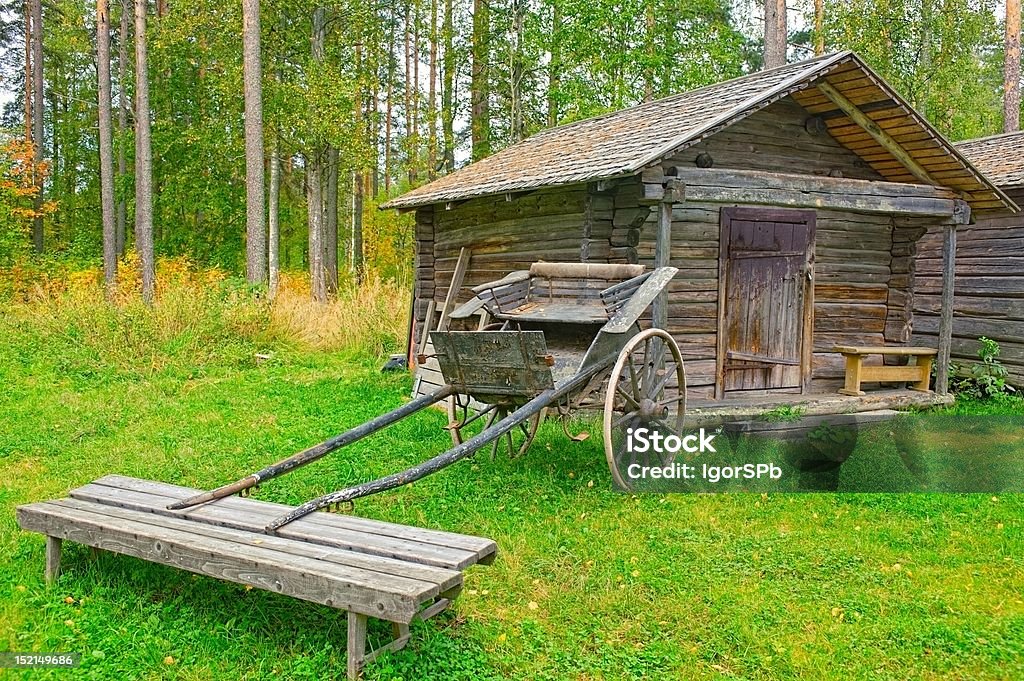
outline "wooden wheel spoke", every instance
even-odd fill
[[[628,420],[632,418],[636,418],[638,416],[638,412],[629,412],[624,414],[611,423],[613,428],[617,428],[621,426]]]
[[[639,402],[631,395],[621,388],[622,387],[617,385],[616,392],[624,398],[631,404],[634,409],[639,409]]]
[[[682,434],[674,427],[669,425],[665,420],[661,419],[653,419],[651,423],[657,426],[666,431],[672,435],[679,436]]]
[[[666,364],[665,372],[658,383],[654,393],[655,395],[659,395],[664,391],[674,375],[676,368],[673,362],[672,365]]]
[[[639,382],[636,371],[636,367],[632,361],[628,363],[630,375],[631,384],[633,391],[633,395],[638,398],[642,398],[643,394],[640,389]]]

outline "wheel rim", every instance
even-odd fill
[[[456,397],[448,399],[449,431],[456,447],[503,419],[516,409],[516,405],[504,404],[485,405],[480,411],[468,405],[464,410],[458,403]],[[526,452],[534,440],[546,413],[544,409],[496,440],[489,447],[492,461],[500,450],[506,450],[510,458],[516,458]]]
[[[653,328],[641,332],[632,338],[621,351],[609,377],[604,410],[604,442],[607,462],[614,481],[619,488],[629,490],[636,489],[636,482],[627,475],[627,468],[634,463],[644,466],[663,466],[672,462],[674,454],[650,451],[643,453],[629,451],[626,446],[629,429],[643,427],[660,432],[664,436],[670,435],[682,436],[685,414],[685,373],[681,356],[675,340],[664,330]]]

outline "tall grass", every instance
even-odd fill
[[[397,350],[404,344],[408,314],[408,293],[401,286],[370,273],[361,285],[346,279],[337,296],[324,305],[310,300],[308,281],[300,275],[284,275],[275,301],[268,300],[265,291],[250,288],[244,281],[216,269],[201,269],[180,258],[159,262],[157,295],[151,307],[142,303],[134,264],[130,259],[123,263],[118,289],[107,299],[98,270],[32,270],[22,267],[0,271],[0,325],[7,326],[26,356],[40,356],[27,350],[46,347],[48,356],[71,367],[101,366],[120,372],[148,372],[185,359],[191,364],[250,362],[277,349],[316,350],[378,356]]]

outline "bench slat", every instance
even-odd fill
[[[933,348],[909,346],[911,347],[891,346],[837,346],[833,347],[833,351],[841,354],[864,355],[872,354],[887,355],[910,356],[930,356],[937,355],[938,351]]]
[[[24,529],[190,571],[376,617],[398,622],[410,622],[426,598],[413,589],[384,586],[384,580],[362,581],[352,575],[346,576],[337,574],[342,567],[255,546],[248,546],[139,522],[70,509],[48,502],[43,502],[17,508],[18,523]]]
[[[69,498],[46,502],[74,511],[143,523],[216,539],[236,542],[245,546],[254,546],[369,572],[388,577],[396,577],[436,586],[437,594],[462,584],[462,573],[457,571],[306,542],[282,538],[277,536],[226,528],[192,520],[160,515],[77,499]]]
[[[235,497],[230,497],[181,511],[168,511],[166,505],[184,497],[177,495],[171,496],[150,492],[106,486],[102,484],[93,483],[69,492],[71,497],[153,513],[164,516],[187,518],[195,521],[264,534],[266,525],[282,512],[277,506]],[[478,562],[476,554],[463,550],[358,531],[321,522],[314,516],[339,517],[317,512],[289,524],[277,531],[277,536],[342,548],[355,551],[453,569],[460,569]]]
[[[318,514],[315,519],[327,525],[356,531],[459,549],[476,553],[482,557],[496,550],[496,544],[489,539],[463,534],[417,527],[348,515]],[[178,499],[184,499],[199,493],[196,489],[161,482],[116,475],[108,475],[96,480],[94,484],[153,493]],[[273,502],[237,497],[223,499],[232,507],[242,510],[254,507],[273,509],[276,514],[283,514],[293,507]]]

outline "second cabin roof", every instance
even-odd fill
[[[382,207],[403,209],[493,195],[628,176],[702,140],[785,97],[791,96],[811,114],[822,117],[835,140],[857,154],[888,181],[935,184],[957,190],[977,210],[1014,207],[1012,202],[854,53],[847,51],[770,69],[615,112],[542,131],[497,153],[386,202]],[[821,83],[853,105],[869,119],[875,135],[851,119],[820,87]],[[888,138],[889,149],[878,139]],[[893,141],[899,147],[892,153]]]
[[[989,137],[963,141],[956,144],[957,149],[965,156],[995,184],[1005,189],[1024,187],[1024,130]]]

